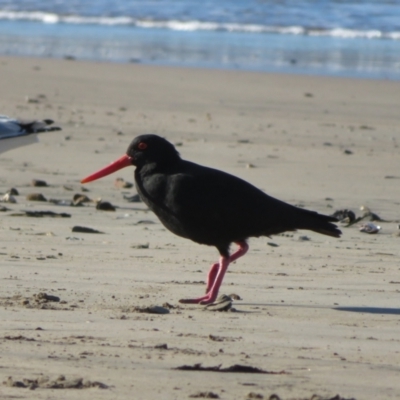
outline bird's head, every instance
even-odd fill
[[[126,154],[121,157],[109,165],[85,178],[80,183],[85,183],[99,179],[130,165],[141,167],[147,164],[154,163],[160,165],[167,165],[172,164],[179,159],[179,154],[173,145],[165,139],[159,136],[152,134],[148,134],[144,135],[141,135],[135,138],[128,147]]]

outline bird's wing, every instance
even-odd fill
[[[172,195],[178,208],[176,211],[182,220],[188,222],[189,228],[196,225],[196,229],[203,232],[212,232],[217,236],[231,232],[233,237],[240,239],[251,236],[257,236],[274,233],[267,231],[271,225],[283,230],[289,229],[285,220],[290,220],[290,214],[295,207],[269,196],[251,184],[239,178],[221,171],[204,167],[191,163],[187,163],[185,172],[176,178],[181,180],[179,185],[170,185],[175,191]]]

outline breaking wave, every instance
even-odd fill
[[[136,27],[146,29],[164,29],[178,31],[213,31],[247,33],[254,33],[320,36],[351,39],[354,38],[377,39],[400,40],[400,31],[385,32],[378,30],[359,30],[343,28],[317,28],[298,26],[272,26],[256,24],[227,23],[219,22],[208,22],[193,20],[184,21],[178,20],[161,20],[137,19],[127,16],[118,16],[114,17],[96,16],[63,15],[36,11],[14,11],[0,10],[0,20],[21,21],[34,21],[47,24],[69,24],[119,26],[123,25]]]

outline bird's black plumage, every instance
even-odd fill
[[[208,302],[215,297],[223,277],[223,272],[219,283],[212,291],[219,269],[223,263],[225,272],[230,262],[244,254],[247,250],[246,240],[251,237],[266,236],[299,229],[305,229],[338,238],[341,233],[335,224],[336,218],[293,206],[270,196],[244,180],[219,170],[206,167],[182,159],[172,144],[163,138],[155,135],[142,135],[135,138],[128,148],[127,155],[119,160],[123,165],[106,167],[101,173],[85,179],[84,182],[97,179],[129,164],[136,166],[135,175],[136,187],[142,199],[158,217],[165,227],[177,235],[201,244],[215,246],[221,254],[220,265],[215,264],[210,271],[207,288],[212,295],[184,302]],[[229,246],[234,242],[240,245],[240,251],[229,256]]]
[[[335,218],[289,205],[266,194],[246,181],[222,171],[206,167],[181,159],[174,147],[164,139],[154,135],[141,135],[132,142],[127,153],[133,159],[136,166],[135,177],[138,192],[145,203],[154,211],[166,228],[178,235],[202,244],[216,246],[222,255],[228,255],[229,245],[233,242],[242,241],[250,237],[268,236],[298,229],[307,229],[338,238],[340,232],[334,224]],[[147,143],[146,149],[139,150],[138,143]]]

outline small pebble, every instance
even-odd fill
[[[308,236],[302,235],[304,236],[299,236],[298,240],[301,241],[309,241],[311,240]]]
[[[143,244],[135,244],[131,246],[131,248],[138,249],[148,249],[149,247],[149,243],[143,243],[145,244],[141,243]]]
[[[165,343],[161,344],[158,344],[153,347],[156,349],[163,349],[167,350],[168,349],[168,345]]]
[[[218,399],[220,398],[218,394],[213,392],[207,391],[200,391],[188,396],[190,397],[188,398],[197,398],[214,399]]]
[[[46,187],[48,186],[47,182],[43,180],[33,179],[31,182],[31,186],[38,187]]]
[[[34,295],[33,297],[36,302],[59,302],[60,300],[60,298],[58,296],[50,295],[44,292],[40,292],[40,293]]]
[[[129,202],[141,202],[141,199],[139,195],[137,194],[130,196],[124,196],[124,199],[128,201]]]
[[[41,201],[46,202],[47,200],[42,193],[37,193],[27,194],[26,199],[29,201]]]
[[[99,231],[95,229],[90,228],[81,226],[75,226],[72,228],[72,232],[88,233],[99,234],[103,234],[104,232]]]
[[[133,187],[133,183],[125,181],[123,178],[116,178],[116,180],[114,182],[114,186],[117,188],[121,189],[125,189],[132,188]]]
[[[360,226],[360,232],[362,232],[370,234],[374,234],[378,233],[381,229],[381,227],[376,225],[371,222],[369,222]]]
[[[15,188],[10,188],[6,193],[12,196],[18,196],[19,194],[18,190]]]
[[[114,207],[110,202],[104,201],[99,201],[96,206],[97,211],[98,210],[107,211],[116,211],[115,205]]]
[[[0,202],[6,203],[10,203],[14,204],[17,203],[17,202],[14,196],[13,196],[8,193],[6,193],[0,200]]]
[[[76,194],[73,196],[72,205],[75,206],[79,206],[84,204],[85,203],[93,201],[87,196],[83,194]]]

